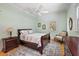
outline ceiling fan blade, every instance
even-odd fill
[[[48,11],[40,11],[40,13],[48,13]]]
[[[42,10],[42,5],[38,5],[40,6],[35,9],[36,12],[40,12],[41,8]]]

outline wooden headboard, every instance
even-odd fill
[[[19,29],[17,30],[18,34],[18,38],[20,41],[20,31],[25,30],[33,30],[31,29]]]

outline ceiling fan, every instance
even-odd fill
[[[28,11],[31,13],[36,14],[40,16],[43,14],[49,13],[49,12],[45,10],[41,10],[44,8],[43,5],[39,5],[38,7],[34,8],[28,8]]]
[[[45,14],[49,12],[45,10],[41,10],[44,8],[43,5],[39,5],[38,9],[37,7],[35,11],[40,17],[42,14]]]

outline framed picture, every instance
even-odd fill
[[[50,21],[49,26],[50,30],[52,31],[56,31],[56,21]]]
[[[43,31],[44,30],[46,29],[46,25],[44,23],[42,26]]]
[[[41,23],[40,22],[36,25],[39,27],[41,27]]]

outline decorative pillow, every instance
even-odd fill
[[[28,31],[24,30],[20,31],[21,34],[27,35],[28,33]]]
[[[61,36],[66,36],[66,32],[62,32],[58,34]]]
[[[20,37],[21,40],[24,40],[25,39],[25,35],[21,34]]]
[[[34,32],[31,30],[29,30],[28,33],[31,34]]]
[[[62,36],[56,36],[56,38],[62,39]]]
[[[55,38],[53,39],[57,40],[62,41],[63,37],[61,36],[55,36]]]

